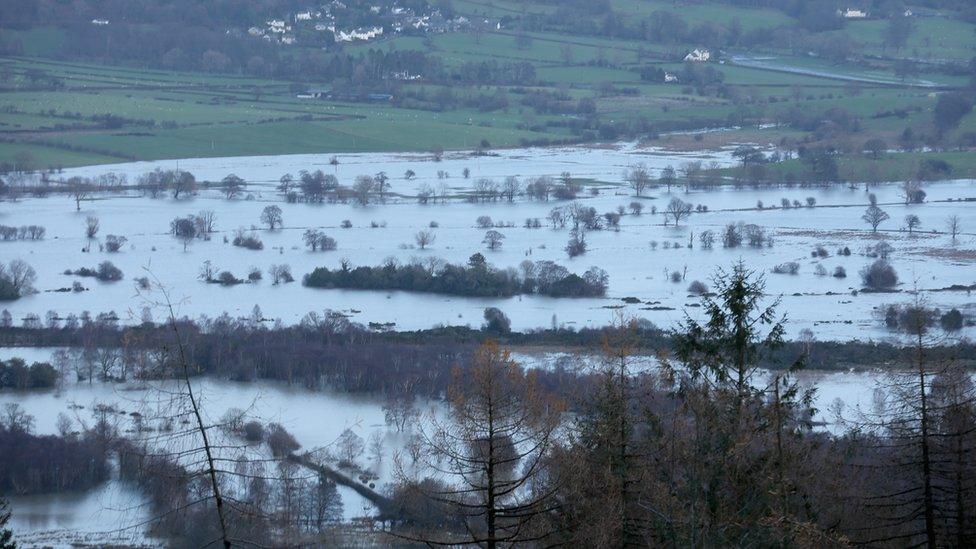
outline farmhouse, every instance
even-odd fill
[[[677,83],[679,80],[678,76],[674,74],[669,72],[665,72],[664,78],[664,82],[667,83]]]
[[[282,34],[291,30],[291,26],[287,25],[284,20],[274,20],[274,19],[266,22],[268,30],[273,33],[277,33]]]
[[[296,13],[294,18],[296,22],[301,21],[310,21],[321,17],[321,12],[304,11],[306,12],[302,12]]]
[[[710,59],[711,55],[709,49],[700,49],[696,48],[685,56],[684,59],[685,61],[698,62],[706,62]]]
[[[867,13],[862,10],[854,8],[848,8],[840,13],[844,18],[849,19],[862,19],[867,17]]]

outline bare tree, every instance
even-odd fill
[[[680,171],[683,177],[686,190],[687,191],[694,187],[698,186],[700,177],[702,172],[702,163],[700,160],[684,162],[680,167]]]
[[[950,215],[946,220],[946,224],[947,230],[950,234],[954,242],[958,234],[961,230],[961,218],[957,215]]]
[[[672,185],[676,184],[677,180],[676,173],[675,169],[672,166],[668,165],[661,172],[659,179],[660,184],[667,186],[667,191],[670,193]]]
[[[430,544],[471,544],[490,548],[531,543],[547,539],[552,532],[542,519],[553,507],[554,486],[537,491],[528,489],[543,475],[545,456],[554,445],[563,405],[544,396],[538,388],[534,376],[525,374],[507,350],[501,350],[495,342],[487,342],[478,349],[470,367],[456,373],[450,392],[450,416],[445,420],[432,418],[427,429],[422,429],[420,435],[425,451],[419,454],[427,470],[444,472],[443,482],[423,484],[413,480],[402,464],[398,468],[398,476],[406,483],[417,487],[424,496],[458,517],[457,528],[449,527],[400,536]]]
[[[32,267],[22,260],[16,259],[11,261],[6,265],[0,262],[0,300],[12,300],[34,292],[35,291],[33,285],[36,280],[36,273]]]
[[[356,179],[352,189],[357,203],[364,206],[369,204],[371,195],[376,187],[376,181],[372,176],[364,175],[356,176]]]
[[[503,183],[502,192],[509,202],[514,201],[514,197],[519,194],[521,187],[520,183],[517,177],[513,176],[507,176]]]
[[[276,205],[269,205],[264,208],[260,216],[261,222],[268,226],[268,230],[273,231],[276,227],[279,228],[283,226],[283,217],[281,208]]]
[[[91,186],[90,182],[80,177],[73,177],[68,179],[67,183],[69,187],[72,197],[76,204],[76,211],[80,211],[80,204],[82,200],[88,200],[91,195]]]
[[[241,194],[246,186],[246,182],[240,177],[235,174],[229,174],[221,180],[222,191],[227,199],[231,199],[235,198]]]
[[[634,191],[637,196],[641,196],[643,192],[651,183],[652,179],[646,165],[642,163],[630,167],[628,171],[625,175],[625,180]]]
[[[415,240],[417,244],[421,249],[425,249],[435,241],[436,236],[433,231],[425,230],[421,230],[415,234]]]
[[[201,210],[196,217],[199,233],[207,235],[212,234],[216,229],[216,213],[212,210]]]
[[[679,224],[681,219],[688,217],[692,210],[692,205],[674,197],[669,203],[664,213],[666,226],[668,217],[671,217],[674,221],[675,227]]]
[[[85,231],[87,239],[93,239],[97,234],[99,230],[100,226],[100,222],[98,217],[92,216],[87,216],[86,219],[86,224]]]
[[[434,189],[430,184],[425,183],[420,186],[417,192],[417,197],[418,203],[422,204],[426,204],[432,200],[432,199],[436,200],[436,193]]]
[[[867,208],[861,218],[872,227],[872,232],[876,233],[879,225],[890,218],[889,214],[888,214],[876,205],[872,204]]]
[[[384,412],[385,421],[387,425],[393,425],[397,432],[402,432],[408,428],[420,415],[420,411],[416,408],[414,395],[408,390],[398,390],[387,395],[386,400],[382,408]]]

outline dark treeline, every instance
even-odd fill
[[[184,319],[178,324],[187,341],[186,349],[196,371],[244,381],[271,379],[313,387],[330,387],[341,391],[393,393],[408,389],[416,394],[439,395],[448,388],[451,367],[464,363],[476,346],[490,338],[511,346],[558,346],[569,349],[595,349],[620,329],[613,327],[572,329],[565,328],[503,333],[466,327],[444,327],[418,331],[375,331],[353,323],[340,313],[327,311],[323,314],[309,313],[300,325],[267,329],[251,320],[236,320],[226,316],[195,322]],[[170,346],[171,328],[158,325],[119,326],[116,322],[89,320],[69,328],[0,328],[0,346],[72,347],[88,351],[97,360],[97,349],[116,349],[132,375],[151,378],[163,375],[176,359]],[[797,341],[784,343],[759,360],[763,368],[780,369],[804,355],[807,369],[842,370],[853,368],[899,368],[905,351],[888,343],[864,342]],[[634,351],[648,356],[672,347],[671,336],[642,320]],[[42,386],[54,382],[39,369],[33,378],[23,361],[9,360],[4,371],[20,373],[3,377],[9,388],[30,388],[36,378]],[[976,344],[961,342],[928,350],[933,359],[976,356]],[[581,380],[574,373],[555,371],[538,373],[543,384],[554,389],[570,387]]]
[[[9,404],[4,407],[0,424],[0,492],[18,495],[86,489],[106,480],[109,474],[108,458],[102,437],[97,434],[97,430],[80,433],[66,432],[56,435],[36,435],[32,433],[33,418],[25,413],[15,404]]]
[[[415,264],[401,265],[392,261],[377,267],[351,267],[344,262],[340,268],[332,270],[324,267],[317,268],[303,278],[306,286],[320,288],[347,288],[369,290],[402,290],[479,297],[508,297],[519,294],[537,294],[555,297],[599,297],[605,295],[608,283],[605,271],[594,267],[581,276],[569,273],[566,269],[550,261],[541,261],[530,265],[522,276],[513,270],[500,270],[489,265],[481,254],[474,254],[467,265],[457,265],[446,263],[438,267]]]
[[[4,361],[0,359],[0,389],[29,389],[50,388],[55,386],[59,377],[57,370],[50,363],[36,362],[28,366],[26,362],[22,359],[14,357]]]

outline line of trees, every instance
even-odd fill
[[[104,436],[99,431],[99,425],[83,432],[66,431],[56,435],[34,435],[33,430],[33,417],[24,412],[17,403],[7,403],[0,412],[0,465],[0,489],[3,493],[20,495],[85,489],[96,485],[107,479],[110,471]]]
[[[376,290],[402,290],[482,297],[508,297],[519,294],[537,294],[555,297],[599,297],[605,295],[608,285],[608,275],[601,269],[593,267],[581,276],[570,273],[564,268],[550,261],[530,262],[526,260],[521,267],[521,273],[493,268],[481,254],[474,254],[466,265],[457,265],[431,260],[425,264],[415,263],[401,265],[394,260],[375,267],[351,267],[345,260],[337,270],[320,266],[304,277],[304,284],[309,287],[324,288],[346,288]]]

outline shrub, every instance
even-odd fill
[[[113,282],[123,279],[123,275],[122,271],[108,261],[103,262],[95,269],[83,267],[74,271],[66,270],[63,274],[85,277],[91,277],[102,281]]]
[[[846,278],[847,274],[845,268],[842,266],[837,266],[834,271],[832,276],[836,278]]]
[[[264,429],[261,423],[257,421],[249,421],[243,425],[243,434],[246,441],[253,442],[259,442],[263,440],[264,436]]]
[[[243,283],[243,280],[237,278],[229,271],[223,271],[217,276],[216,281],[220,284],[226,286],[230,285],[234,285]]]
[[[266,439],[273,456],[278,458],[285,457],[300,448],[300,445],[294,437],[283,428],[280,424],[273,423],[268,426],[267,430]]]
[[[253,266],[248,273],[248,280],[252,282],[256,282],[261,280],[263,278],[261,270]]]
[[[682,282],[683,278],[682,274],[680,271],[674,270],[676,271],[671,271],[669,278],[670,278],[671,282],[676,283]]]
[[[350,220],[346,219],[341,222],[340,226],[343,228],[347,229],[352,227],[352,223]]]
[[[587,249],[587,244],[584,236],[582,232],[574,229],[571,232],[570,238],[565,249],[570,258],[576,257],[585,254]]]
[[[117,281],[122,279],[123,275],[122,271],[109,261],[106,261],[99,264],[96,277],[100,280],[105,281]]]
[[[126,237],[113,235],[112,234],[106,236],[104,245],[105,249],[108,253],[117,253],[124,245],[127,241]]]
[[[864,285],[868,288],[873,289],[886,289],[894,287],[898,282],[898,277],[894,268],[885,259],[879,259],[870,265],[863,268],[860,272]]]
[[[241,247],[252,250],[262,250],[264,246],[262,241],[255,235],[245,235],[241,232],[239,232],[234,238],[232,242],[233,246]]]
[[[798,262],[786,262],[780,264],[773,267],[772,272],[778,274],[787,274],[794,275],[798,274],[800,266]]]
[[[959,331],[963,326],[963,316],[959,310],[954,308],[941,316],[940,323],[943,329],[947,331]]]
[[[485,331],[501,334],[508,334],[511,330],[511,324],[510,320],[500,309],[493,307],[489,307],[484,310],[484,317],[485,323],[483,327]]]
[[[730,223],[726,225],[722,235],[723,248],[735,248],[741,245],[742,241],[742,236],[738,224]]]
[[[811,256],[817,258],[824,258],[829,257],[829,253],[823,246],[819,245],[811,252]]]
[[[688,290],[689,293],[695,295],[700,295],[707,294],[709,290],[706,284],[700,281],[696,280],[689,285]]]
[[[333,238],[327,235],[322,237],[319,244],[321,250],[326,251],[334,251],[337,247],[337,241]]]

